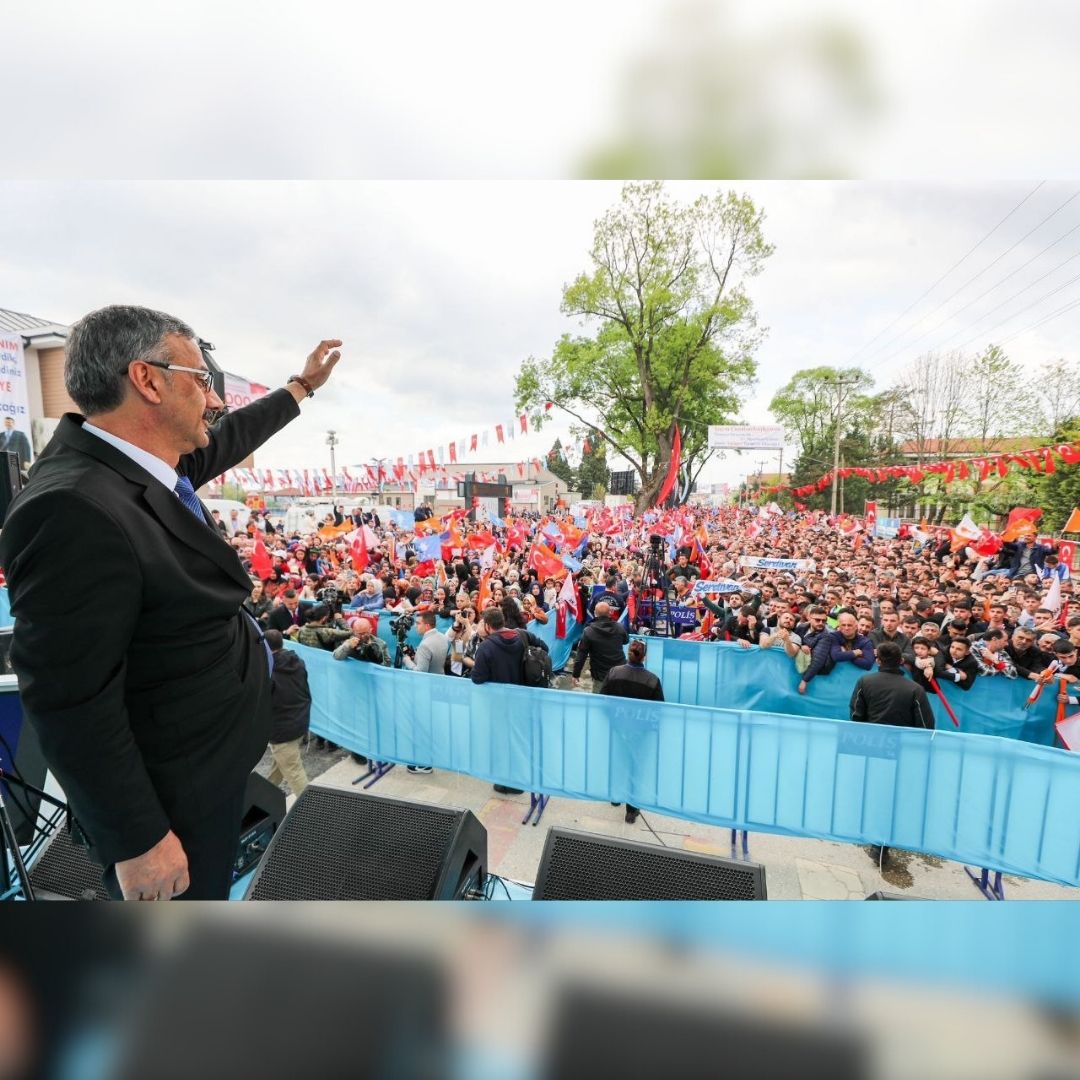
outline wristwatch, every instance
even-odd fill
[[[291,375],[287,381],[286,385],[295,382],[299,384],[304,390],[308,398],[314,397],[314,389],[308,381],[303,376],[297,375]]]

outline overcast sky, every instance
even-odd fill
[[[586,267],[593,221],[618,198],[620,184],[594,181],[402,182],[29,182],[0,184],[0,306],[67,323],[103,304],[122,302],[159,307],[183,318],[215,345],[224,368],[278,386],[321,337],[341,336],[345,354],[332,383],[256,457],[265,467],[326,465],[325,432],[333,427],[342,439],[337,462],[351,464],[433,448],[511,418],[514,376],[523,358],[548,354],[559,334],[579,327],[559,312],[561,286]],[[1080,185],[1045,183],[963,263],[892,329],[871,341],[1036,187],[1032,182],[979,185],[854,182],[755,182],[730,185],[747,192],[766,213],[765,232],[777,251],[750,288],[767,335],[759,353],[759,379],[740,419],[768,423],[771,394],[802,366],[862,363],[883,387],[920,351],[1005,341],[1008,353],[1031,363],[1075,354],[1080,310],[1068,312],[1039,328],[1026,329],[1079,296],[1080,256],[1080,237],[1080,197],[1071,201],[1010,253],[1002,254],[1079,190]],[[735,481],[763,455],[733,456],[708,468],[704,479]],[[543,456],[560,426],[513,446],[512,456]],[[668,185],[679,198],[729,185],[680,183]],[[1004,278],[1003,284],[963,311],[959,309]],[[1025,269],[1017,268],[1063,236]]]

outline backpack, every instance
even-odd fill
[[[534,687],[549,688],[552,675],[552,664],[548,652],[541,648],[530,643],[527,632],[519,630],[518,635],[523,645],[522,672],[523,685]]]

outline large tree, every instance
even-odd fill
[[[684,456],[697,464],[707,455],[706,426],[726,422],[736,413],[756,371],[753,354],[761,335],[744,283],[761,270],[772,249],[762,234],[763,215],[747,197],[728,192],[700,198],[686,206],[672,200],[660,182],[626,184],[619,203],[596,222],[588,269],[563,289],[562,312],[581,319],[588,333],[562,336],[550,357],[527,359],[515,385],[517,408],[529,411],[537,428],[549,418],[544,404],[551,402],[605,442],[611,451],[627,460],[642,480],[635,507],[639,510],[652,506],[670,468],[676,426],[683,432]]]

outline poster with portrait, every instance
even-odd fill
[[[0,332],[0,451],[14,452],[19,456],[20,466],[25,469],[32,461],[31,429],[25,361],[22,338],[18,333]]]

